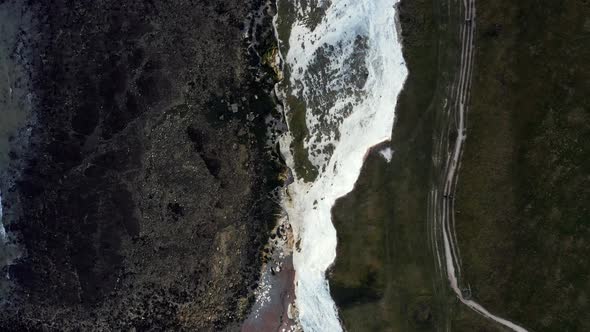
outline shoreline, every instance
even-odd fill
[[[430,115],[427,109],[435,91],[427,82],[437,81],[428,75],[429,71],[415,69],[418,64],[425,67],[437,61],[430,56],[437,53],[426,46],[437,44],[430,41],[428,21],[421,21],[426,27],[414,25],[415,17],[429,17],[422,7],[415,7],[407,1],[401,1],[397,6],[397,21],[401,26],[400,36],[405,62],[408,68],[408,76],[395,107],[396,116],[391,139],[372,148],[367,154],[359,177],[352,192],[338,200],[332,211],[335,226],[338,233],[338,255],[330,274],[331,290],[338,306],[341,319],[348,330],[384,330],[417,331],[440,321],[439,315],[430,280],[430,270],[431,261],[420,245],[422,240],[426,247],[426,239],[420,240],[423,226],[419,222],[421,207],[415,204],[426,197],[418,191],[425,186],[425,180],[429,171],[426,166],[429,142],[427,128]],[[394,152],[389,163],[380,153],[381,148],[391,148]],[[397,291],[396,287],[403,287],[406,291]],[[410,279],[405,279],[412,267]],[[409,253],[407,247],[414,248]]]
[[[354,188],[356,173],[360,170],[369,150],[390,138],[391,130],[388,124],[393,124],[393,111],[396,95],[388,92],[380,92],[383,86],[398,87],[405,78],[404,70],[399,68],[404,64],[391,56],[400,52],[395,41],[397,36],[394,10],[385,3],[378,2],[370,4],[331,4],[312,25],[313,31],[301,22],[295,25],[297,29],[288,32],[290,48],[283,57],[292,72],[286,75],[290,80],[286,93],[299,101],[304,106],[291,102],[286,105],[288,114],[303,113],[303,123],[294,123],[305,128],[296,127],[297,132],[306,132],[303,138],[294,135],[293,140],[284,139],[281,146],[286,155],[287,164],[296,171],[301,165],[297,158],[298,144],[304,139],[308,160],[319,173],[316,177],[309,178],[295,172],[295,181],[287,188],[290,198],[285,205],[293,226],[297,242],[301,241],[300,249],[293,254],[298,281],[296,290],[298,307],[303,327],[312,331],[316,329],[341,329],[340,322],[335,313],[335,309],[324,275],[333,263],[336,246],[336,235],[330,219],[333,202]],[[376,57],[387,60],[373,68],[360,65],[356,69],[367,76],[359,78],[358,87],[369,84],[367,96],[359,96],[350,112],[337,108],[328,98],[327,105],[313,105],[321,96],[307,90],[307,85],[312,86],[318,83],[303,74],[309,70],[314,73],[316,52],[335,57],[324,59],[319,56],[317,61],[349,61],[355,64],[362,64],[364,57]],[[325,143],[320,137],[322,133],[317,127],[345,133],[326,148],[321,150]],[[353,30],[358,28],[358,34],[354,40],[338,35],[339,23],[351,25]],[[337,120],[317,115],[333,107],[333,112],[345,114],[340,125]],[[345,49],[331,55],[330,43],[334,43],[341,37]],[[378,10],[376,16],[369,20],[351,8],[357,7],[372,13]],[[317,80],[327,85],[336,83],[319,70]],[[348,22],[340,22],[332,16],[341,11],[350,13],[341,17],[350,17]],[[354,132],[357,137],[363,137],[366,141],[352,143],[349,136]],[[372,23],[390,26],[393,31],[375,29]],[[360,121],[370,126],[371,130],[356,126]],[[312,15],[313,10],[304,7],[302,12]],[[383,76],[382,71],[390,71],[390,75]],[[300,46],[293,41],[301,41],[305,46]],[[385,52],[390,56],[382,57],[380,52]],[[328,34],[322,33],[326,29],[330,29]],[[352,74],[351,81],[358,78]],[[282,24],[279,17],[278,27]],[[346,101],[346,96],[339,97]],[[292,133],[295,126],[290,126]],[[322,40],[325,36],[326,45]]]

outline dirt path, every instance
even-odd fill
[[[448,127],[441,132],[438,142],[434,150],[434,164],[444,162],[444,167],[439,179],[434,182],[431,190],[429,216],[433,230],[432,242],[439,270],[443,277],[448,279],[452,289],[460,301],[479,314],[517,332],[526,332],[526,329],[510,321],[494,315],[476,302],[470,299],[470,289],[460,287],[461,267],[460,254],[456,239],[454,201],[464,144],[466,137],[466,121],[473,69],[474,47],[474,42],[476,27],[475,0],[463,0],[464,21],[460,28],[461,48],[459,73],[451,90],[451,95],[444,108],[445,115],[448,119]]]

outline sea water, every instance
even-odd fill
[[[408,72],[402,54],[396,15],[396,0],[334,0],[330,1],[290,0],[289,5],[293,6],[296,17],[291,29],[286,53],[281,56],[285,70],[289,72],[286,93],[305,103],[308,134],[303,143],[311,163],[318,171],[318,175],[313,182],[306,182],[296,175],[293,183],[289,185],[283,203],[294,231],[296,242],[294,254],[296,304],[300,323],[305,331],[342,331],[325,272],[336,259],[336,231],[331,220],[331,210],[336,200],[352,190],[358,177],[366,155],[371,147],[390,139],[394,122],[394,108]],[[281,140],[281,149],[288,165],[294,170],[294,159],[290,148],[292,137],[287,133]],[[287,42],[278,40],[284,46]],[[287,104],[286,112],[290,112]]]

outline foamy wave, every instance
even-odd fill
[[[290,74],[290,93],[307,104],[306,123],[309,133],[304,145],[308,152],[310,160],[320,173],[313,183],[307,183],[297,178],[289,187],[284,203],[296,236],[300,241],[294,253],[294,264],[296,271],[296,298],[300,322],[305,331],[342,331],[325,273],[336,257],[336,232],[331,221],[331,210],[336,200],[351,191],[358,177],[367,151],[373,146],[390,138],[393,126],[395,105],[407,74],[396,29],[394,4],[399,0],[334,0],[330,2],[315,3],[308,0],[305,6],[295,0],[297,21],[293,24],[289,41],[289,50],[284,58],[286,67]],[[290,148],[291,136],[284,136],[281,142],[282,151],[291,169],[295,170]],[[311,13],[315,13],[313,6],[327,6],[322,19],[317,25],[309,23]]]

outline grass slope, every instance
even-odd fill
[[[590,331],[590,255],[590,115],[590,3],[586,1],[502,1],[478,2],[478,28],[476,62],[470,111],[468,121],[468,137],[459,182],[457,198],[457,233],[462,255],[466,281],[471,284],[475,298],[492,311],[521,323],[534,331]]]
[[[431,331],[439,320],[433,284],[434,265],[426,234],[426,209],[428,181],[431,170],[430,156],[432,141],[431,136],[433,116],[430,104],[435,94],[437,74],[437,28],[434,21],[432,2],[427,1],[404,1],[400,10],[404,44],[404,54],[410,73],[404,89],[400,96],[397,107],[396,123],[391,147],[396,151],[390,165],[374,151],[369,155],[353,192],[337,202],[333,210],[333,218],[338,234],[338,256],[330,275],[330,285],[345,326],[350,331]]]

